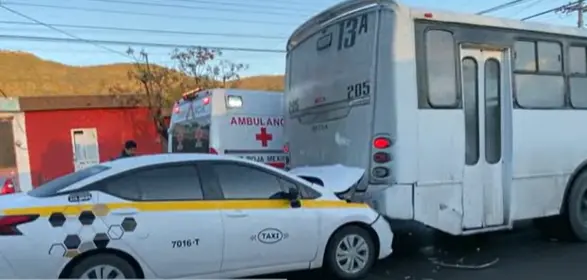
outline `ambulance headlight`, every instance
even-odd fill
[[[230,96],[227,96],[227,107],[230,108],[238,108],[242,107],[243,103],[242,98],[241,96],[228,95]]]

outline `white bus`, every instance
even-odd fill
[[[314,174],[323,173],[325,169],[345,170],[356,176],[343,176],[338,179],[356,195],[361,194],[375,209],[392,219],[413,220],[454,235],[464,235],[512,228],[513,221],[540,218],[539,224],[567,237],[587,242],[587,171],[585,164],[587,155],[587,106],[587,32],[580,29],[489,17],[410,8],[391,0],[352,0],[338,4],[310,19],[294,32],[288,42],[286,78],[286,129],[292,171],[320,183]]]
[[[224,154],[232,155],[267,164],[280,168],[285,166],[287,158],[283,150],[284,141],[283,134],[283,94],[279,92],[260,91],[233,89],[218,89],[202,90],[198,89],[185,93],[182,99],[175,104],[172,113],[169,130],[168,153],[201,153]]]

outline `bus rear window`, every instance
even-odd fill
[[[288,52],[288,77],[287,104],[290,114],[327,105],[340,106],[348,106],[349,102],[355,99],[368,99],[372,92],[372,86],[371,75],[374,61],[375,27],[376,14],[370,10],[357,13],[350,14],[329,24],[320,31],[306,38]]]

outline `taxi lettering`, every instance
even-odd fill
[[[257,234],[251,237],[251,240],[256,241],[258,241],[265,244],[274,244],[279,242],[289,237],[289,234],[285,233],[280,230],[276,228],[267,228],[262,230]]]
[[[231,125],[248,126],[283,126],[284,124],[284,118],[272,117],[232,117],[230,123]]]

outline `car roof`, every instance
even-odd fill
[[[117,170],[122,170],[145,166],[166,163],[173,163],[191,161],[207,161],[224,160],[240,162],[244,162],[257,165],[265,168],[266,166],[255,162],[246,160],[233,156],[218,155],[198,153],[166,153],[162,154],[143,155],[118,159],[100,164]]]

